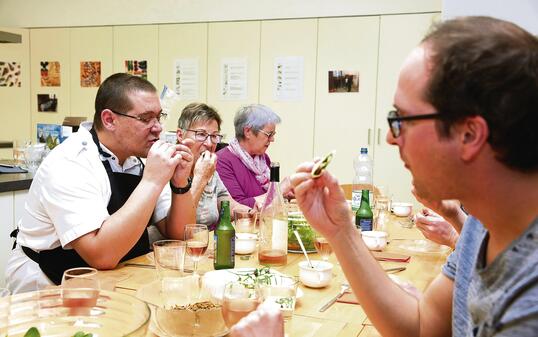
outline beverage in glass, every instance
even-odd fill
[[[328,261],[329,257],[330,256],[332,252],[332,248],[325,237],[318,233],[316,233],[314,241],[314,246],[318,254],[319,254],[323,261]]]
[[[194,273],[197,274],[197,269],[198,263],[202,255],[206,252],[208,245],[208,237],[209,233],[208,229],[206,225],[198,224],[189,224],[185,226],[184,236],[186,243],[186,249],[187,253],[192,259],[194,263]]]
[[[295,306],[298,283],[298,279],[297,278],[285,275],[272,275],[271,280],[271,284],[266,285],[262,285],[262,294],[265,300],[274,303],[279,307],[285,321],[290,320],[293,314]]]
[[[100,287],[96,269],[89,267],[70,268],[64,272],[61,283],[62,291],[62,296],[63,306],[70,308],[70,314],[75,315],[81,315],[89,313],[90,308],[96,305],[99,294]]]
[[[223,317],[227,327],[230,328],[240,320],[251,312],[255,310],[262,301],[262,293],[258,286],[254,284],[246,284],[242,282],[236,281],[235,282],[231,282],[225,285],[223,299],[222,309]]]

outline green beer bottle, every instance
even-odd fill
[[[231,223],[230,214],[230,202],[225,200],[221,202],[221,212],[220,221],[214,232],[214,269],[229,269],[234,268],[235,262],[235,230]]]
[[[369,191],[363,188],[362,193],[360,206],[356,213],[355,219],[357,228],[359,228],[363,231],[373,231],[373,214],[369,204]]]

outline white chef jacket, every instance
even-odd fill
[[[113,172],[120,172],[141,175],[141,162],[135,157],[128,157],[121,167],[114,154],[101,144],[102,149],[112,156],[105,158],[100,155],[89,131],[92,125],[89,121],[81,124],[78,132],[73,134],[49,153],[35,174],[25,204],[25,211],[18,225],[17,247],[11,252],[6,269],[6,284],[12,293],[36,290],[53,284],[34,261],[27,257],[20,247],[25,246],[37,251],[53,249],[61,245],[65,249],[71,249],[70,242],[101,227],[102,223],[110,216],[107,206],[111,196],[110,183],[101,159],[108,160]],[[167,216],[171,203],[171,192],[167,184],[158,199],[151,223],[156,223]]]

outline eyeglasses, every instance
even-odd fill
[[[268,138],[269,139],[275,136],[276,135],[276,131],[268,132],[261,129],[259,130],[257,130],[267,136]]]
[[[195,135],[194,139],[199,142],[205,142],[209,136],[212,143],[215,144],[220,143],[223,138],[223,135],[217,134],[209,134],[204,130],[199,130],[187,129],[187,131],[190,131],[195,133]]]
[[[126,113],[122,113],[109,109],[111,111],[116,114],[127,117],[135,119],[140,121],[147,125],[151,125],[149,124],[154,120],[156,120],[159,124],[162,121],[166,120],[168,114],[162,112],[162,111],[157,114],[156,117],[153,113],[149,112],[146,112],[136,116],[127,114]],[[155,124],[151,124],[152,127]]]
[[[387,120],[392,134],[394,138],[400,137],[401,131],[401,127],[402,121],[424,120],[427,119],[435,119],[440,118],[440,114],[436,112],[437,113],[425,114],[421,115],[403,116],[398,116],[398,110],[393,110],[388,112]]]

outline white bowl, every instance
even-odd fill
[[[314,268],[311,268],[307,261],[301,261],[299,264],[299,278],[302,283],[306,286],[313,288],[321,288],[329,285],[331,281],[333,276],[332,271],[334,265],[326,261],[316,260],[310,260]]]
[[[395,215],[401,217],[406,217],[410,215],[411,214],[413,205],[411,203],[399,202],[394,202],[396,203],[392,203],[392,210]]]
[[[250,254],[254,252],[256,248],[257,239],[257,235],[256,234],[246,233],[236,233],[235,246],[235,253],[238,254]]]
[[[361,233],[363,240],[368,248],[371,250],[382,250],[386,247],[387,243],[387,238],[388,234],[386,232],[380,231],[363,231]]]

